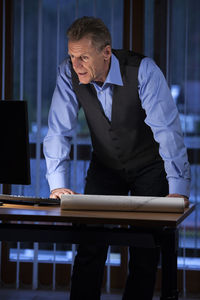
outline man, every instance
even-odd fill
[[[111,39],[109,31],[100,19],[84,17],[75,21],[68,30],[68,52],[69,56],[59,67],[57,82],[53,97],[49,115],[49,130],[44,142],[44,149],[47,165],[47,176],[51,191],[50,197],[59,198],[63,193],[71,194],[75,192],[67,188],[66,171],[66,163],[69,158],[70,142],[77,120],[78,108],[83,107],[91,134],[93,153],[86,180],[85,194],[124,195],[154,196],[183,197],[188,205],[190,178],[190,172],[185,149],[177,110],[163,75],[160,70],[152,60],[141,55],[126,50],[111,50]],[[105,262],[107,254],[107,246],[80,245],[75,260],[72,279],[70,300],[100,299],[100,292]],[[141,300],[152,299],[159,253],[157,249],[146,249],[130,248],[129,272],[123,297],[124,300],[132,299]]]

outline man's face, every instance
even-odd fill
[[[106,46],[103,50],[99,51],[94,47],[90,38],[85,37],[78,41],[70,41],[69,39],[68,46],[68,52],[71,59],[74,70],[78,76],[80,82],[84,84],[88,84],[92,81],[97,81],[104,82],[108,73],[110,61],[111,53],[111,46]]]

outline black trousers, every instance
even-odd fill
[[[93,160],[90,165],[86,179],[85,194],[117,195],[126,195],[128,194],[140,196],[166,196],[168,193],[168,184],[162,161],[155,162],[139,170],[135,171],[127,172],[123,170],[118,171],[109,169],[101,164],[97,161]],[[107,256],[107,246],[101,245],[87,245],[79,245],[75,259],[72,277],[71,287],[70,300],[99,300],[100,298],[102,281],[104,272],[104,267]],[[139,248],[129,247],[130,256],[129,265],[129,271],[122,300],[151,300],[153,296],[156,274],[157,266],[159,258],[159,252],[158,248],[151,249],[149,248]]]

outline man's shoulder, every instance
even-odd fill
[[[155,74],[157,76],[163,76],[163,74],[161,70],[154,60],[152,58],[148,57],[144,57],[142,60],[140,67],[140,69],[142,73],[150,76],[151,74]]]
[[[120,63],[129,64],[135,66],[139,66],[141,62],[142,59],[146,57],[144,55],[130,50],[122,49],[112,49],[113,54],[117,57],[120,62]]]
[[[60,64],[58,67],[58,71],[60,75],[66,75],[67,77],[71,77],[71,61],[69,57],[66,57]]]

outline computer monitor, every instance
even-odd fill
[[[0,100],[0,184],[15,184],[26,185],[30,184],[30,165],[29,142],[28,118],[27,105],[27,101]]]

